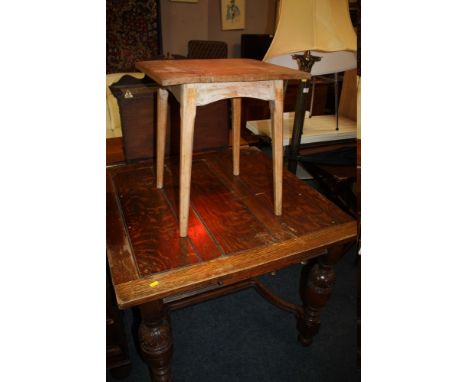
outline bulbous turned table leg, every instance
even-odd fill
[[[141,305],[140,309],[142,317],[142,321],[139,328],[138,335],[143,359],[149,365],[151,376],[153,382],[168,382],[172,380],[170,367],[172,356],[172,336],[169,318],[166,308],[161,300]]]
[[[346,248],[341,247],[334,247],[329,249],[327,254],[311,261],[305,265],[301,277],[301,297],[303,302],[304,314],[298,318],[297,327],[299,332],[298,339],[302,345],[307,346],[313,342],[313,338],[319,330],[320,324],[320,313],[330,297],[336,278],[334,266],[344,253]]]

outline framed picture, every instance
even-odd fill
[[[245,0],[221,0],[221,18],[222,30],[236,30],[245,28]]]

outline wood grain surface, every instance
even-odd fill
[[[171,158],[165,165],[165,187],[157,190],[152,162],[118,166],[108,168],[107,221],[107,250],[112,278],[119,306],[123,308],[212,285],[225,285],[277,269],[313,256],[316,252],[337,244],[354,240],[356,233],[355,221],[314,190],[306,185],[289,172],[284,171],[283,190],[283,215],[275,216],[273,209],[273,187],[271,159],[257,150],[248,148],[240,150],[240,176],[233,175],[232,150],[204,153],[193,158],[191,191],[187,238],[180,238],[178,229],[179,167],[177,158]],[[159,285],[152,287],[148,284],[157,280]]]
[[[197,265],[173,270],[146,278],[116,285],[115,290],[119,307],[125,308],[173,295],[210,286],[218,286],[229,285],[299,262],[323,253],[322,250],[331,246],[348,242],[356,238],[356,225],[353,221],[337,226],[322,230],[318,232],[268,246],[242,252],[234,256],[226,256]],[[151,286],[156,280],[158,284],[156,288]]]
[[[305,79],[310,78],[310,74],[304,72],[266,63],[261,61],[249,59],[192,59],[188,60],[164,60],[146,61],[136,62],[135,67],[162,86],[176,85],[180,84],[197,83],[254,81],[290,79]]]

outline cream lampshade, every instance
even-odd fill
[[[279,19],[274,37],[269,49],[263,60],[273,64],[298,69],[298,63],[291,55],[310,51],[311,55],[321,57],[320,61],[315,62],[311,71],[311,75],[320,75],[339,72],[355,68],[357,64],[356,58],[357,44],[357,38],[350,19],[348,0],[280,0]]]
[[[357,48],[357,37],[350,18],[348,0],[280,0],[279,17],[275,34],[270,46],[263,60],[270,63],[309,72],[314,76],[334,73],[335,95],[336,130],[338,130],[338,77],[337,73],[355,68],[357,64],[356,54]],[[298,151],[302,133],[305,113],[305,93],[310,85],[309,81],[300,83],[298,90],[298,96],[296,102],[293,132],[290,146],[288,164],[289,170],[295,173],[298,155]],[[314,86],[312,86],[311,107],[311,116],[314,94]]]

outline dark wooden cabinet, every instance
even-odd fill
[[[230,104],[229,100],[222,100],[203,106],[198,106],[196,112],[194,134],[193,151],[197,152],[221,149],[227,147],[229,143],[230,115],[229,117]],[[171,155],[178,155],[180,151],[180,104],[170,92],[169,98],[171,135],[170,146]]]
[[[241,58],[250,58],[260,60],[262,60],[270,45],[274,35],[266,34],[241,34]]]

